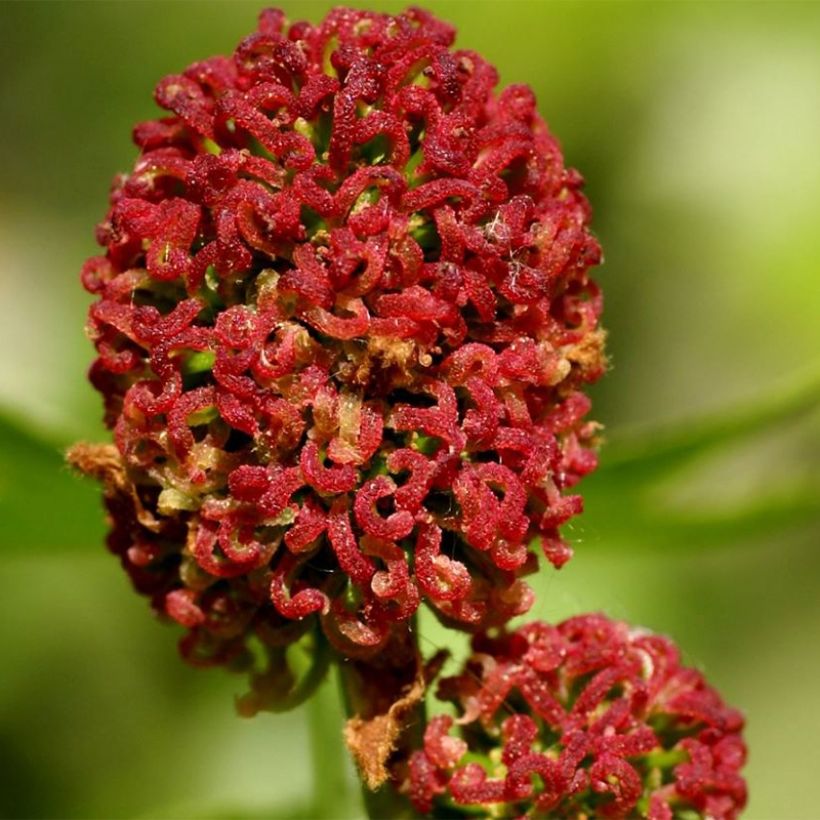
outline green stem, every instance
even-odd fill
[[[357,717],[367,721],[387,714],[391,705],[406,695],[417,675],[420,656],[418,649],[416,624],[414,619],[411,629],[392,640],[382,652],[369,661],[340,660],[338,667],[342,699],[348,719]],[[400,793],[389,779],[374,791],[370,788],[362,777],[362,797],[367,816],[373,820],[403,820],[417,817],[409,800]],[[403,731],[394,744],[393,763],[396,758],[409,755],[410,751],[421,746],[426,721],[424,697],[401,714]]]
[[[367,816],[371,820],[404,820],[417,817],[409,802],[399,794],[389,781],[376,790],[371,790],[362,778],[361,783],[361,796]],[[339,669],[339,682],[342,699],[348,717],[354,717],[359,712],[353,705],[357,699],[356,674],[342,663]],[[410,717],[413,726],[424,727],[424,701],[414,711],[422,714],[415,714]]]
[[[349,757],[343,740],[342,727],[344,715],[341,707],[338,688],[329,675],[307,703],[309,735],[313,768],[313,800],[311,808],[311,816],[325,820],[340,820],[344,817],[355,816],[350,809],[357,802],[351,786]]]
[[[371,791],[366,785],[362,785],[362,797],[367,816],[371,820],[410,820],[417,817],[410,805],[391,785],[387,784],[376,791]]]

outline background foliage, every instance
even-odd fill
[[[820,524],[817,466],[820,423],[820,233],[816,228],[820,197],[820,50],[820,5],[791,3],[569,3],[498,2],[427,2],[460,29],[459,44],[481,51],[501,68],[503,82],[529,81],[570,162],[584,171],[608,261],[600,274],[606,293],[613,371],[596,392],[596,417],[606,422],[609,441],[599,473],[586,481],[587,512],[570,531],[577,557],[559,574],[547,568],[535,582],[540,596],[534,616],[551,619],[596,609],[670,633],[749,719],[751,818],[816,818],[816,740],[820,727],[817,590]],[[117,817],[362,816],[354,786],[328,777],[315,788],[309,760],[310,736],[332,751],[338,708],[329,689],[319,712],[235,719],[230,701],[243,684],[222,673],[190,671],[176,658],[173,629],[157,626],[102,543],[103,533],[97,488],[72,477],[61,464],[60,449],[75,438],[101,438],[99,403],[83,379],[92,352],[81,331],[87,302],[76,279],[82,260],[94,251],[92,226],[103,216],[109,178],[131,165],[130,125],[155,114],[150,94],[156,80],[200,57],[229,50],[254,24],[257,5],[238,2],[5,3],[0,6],[0,556],[3,673],[0,677],[0,812],[6,816]],[[320,18],[328,4],[282,0],[290,17]],[[426,650],[448,639],[432,627]],[[373,2],[368,6],[397,11],[400,4]]]

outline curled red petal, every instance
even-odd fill
[[[359,584],[365,585],[369,584],[375,571],[374,565],[362,552],[358,544],[350,523],[349,514],[343,502],[337,501],[331,508],[328,518],[327,530],[331,545],[341,568],[352,580]]]
[[[302,450],[300,456],[300,465],[306,481],[318,491],[327,494],[336,494],[349,492],[355,487],[358,479],[357,472],[351,465],[345,464],[326,468],[321,462],[319,449],[315,442],[307,441]]]
[[[326,595],[318,589],[309,587],[298,589],[293,589],[293,579],[302,564],[290,554],[286,554],[281,557],[273,574],[270,585],[270,599],[277,611],[285,617],[294,620],[301,620],[314,613],[328,612],[329,601]]]
[[[377,511],[376,507],[379,502],[392,497],[396,489],[395,483],[390,479],[384,476],[379,476],[363,484],[356,494],[354,505],[354,512],[359,526],[369,535],[391,541],[396,541],[410,534],[414,526],[413,516],[405,510],[398,510],[385,517],[381,516]]]

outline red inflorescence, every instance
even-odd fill
[[[113,527],[109,544],[155,607],[188,628],[183,653],[198,662],[226,663],[245,652],[249,635],[280,646],[317,619],[334,645],[349,653],[373,651],[426,599],[449,624],[474,630],[502,623],[528,609],[532,595],[520,576],[534,568],[533,539],[557,567],[571,556],[557,528],[580,510],[580,497],[564,493],[595,466],[595,424],[584,420],[590,403],[580,390],[604,371],[599,292],[586,273],[600,260],[599,246],[587,229],[589,210],[578,173],[568,170],[525,85],[495,93],[496,71],[475,52],[451,49],[455,31],[422,10],[391,16],[339,8],[317,25],[286,22],[280,11],[263,11],[257,32],[244,39],[232,56],[207,59],[159,82],[154,97],[170,116],[138,125],[133,135],[141,153],[132,172],[115,180],[108,215],[96,234],[106,254],[87,261],[81,279],[97,299],[90,310],[89,331],[98,351],[90,379],[101,392],[132,494],[109,498]]]
[[[428,813],[435,807],[459,813],[457,807],[492,807],[492,816],[611,817],[645,817],[656,820],[695,816],[723,820],[737,817],[746,802],[746,785],[740,774],[747,750],[741,736],[744,720],[738,711],[728,707],[697,670],[681,666],[678,650],[670,640],[598,615],[583,615],[553,626],[538,621],[495,639],[480,635],[474,639],[474,652],[461,675],[441,681],[438,696],[458,705],[460,736],[451,735],[454,718],[443,715],[428,721],[423,749],[414,752],[409,763],[406,788],[419,812]]]

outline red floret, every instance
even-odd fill
[[[132,172],[115,180],[109,213],[96,234],[106,254],[85,264],[82,283],[97,297],[87,325],[98,352],[90,377],[102,395],[134,503],[113,502],[111,547],[155,606],[191,630],[183,649],[191,657],[222,662],[240,655],[246,638],[297,634],[291,622],[319,618],[328,637],[345,653],[371,652],[426,599],[449,624],[473,630],[500,624],[529,608],[532,595],[520,577],[535,568],[534,543],[558,567],[572,555],[557,528],[580,510],[580,497],[564,493],[595,466],[595,432],[581,388],[603,373],[601,298],[587,271],[601,260],[578,173],[567,170],[526,86],[495,93],[496,70],[474,52],[453,49],[454,29],[417,9],[393,16],[339,8],[314,27],[269,10],[232,56],[207,59],[159,82],[154,98],[170,115],[135,127],[134,139],[141,152]]]
[[[537,621],[494,639],[478,635],[473,642],[474,653],[459,676],[442,680],[437,696],[456,704],[459,718],[435,717],[428,722],[423,747],[413,753],[408,765],[405,787],[416,808],[424,814],[451,805],[485,809],[494,816],[607,817],[645,817],[651,820],[669,820],[687,812],[715,820],[732,820],[746,804],[746,786],[740,772],[745,760],[742,714],[727,706],[697,670],[681,666],[678,651],[670,640],[598,615],[584,615],[553,626]]]

